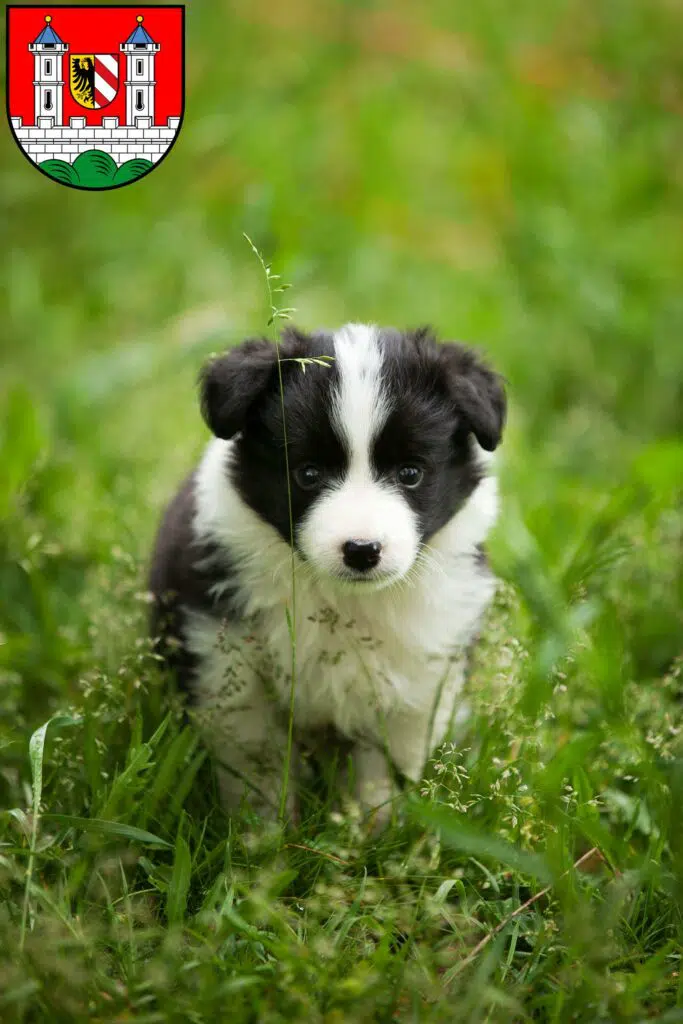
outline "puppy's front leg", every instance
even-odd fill
[[[470,710],[463,701],[458,702],[453,693],[448,693],[440,702],[435,714],[427,714],[416,711],[405,711],[392,714],[387,721],[387,743],[392,760],[402,775],[413,782],[419,782],[423,777],[427,761],[433,750],[445,741],[454,728],[467,719]]]
[[[391,799],[393,795],[393,789],[388,756],[382,747],[360,739],[355,745],[353,750],[354,794],[364,812],[372,811],[372,831],[378,831],[388,823],[391,815]]]
[[[252,693],[249,702],[215,711],[210,717],[202,713],[200,722],[216,760],[221,802],[225,810],[231,812],[238,810],[243,801],[260,816],[272,820],[276,819],[279,811],[287,750],[287,731],[278,720],[266,696]],[[295,819],[297,810],[296,785],[298,761],[298,751],[293,745],[286,806],[287,819]]]

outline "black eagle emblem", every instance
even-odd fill
[[[95,63],[90,57],[79,57],[73,56],[71,60],[71,89],[76,99],[84,106],[93,106],[95,101]]]

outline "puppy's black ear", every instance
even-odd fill
[[[277,351],[275,345],[264,338],[248,340],[223,355],[210,360],[201,372],[199,384],[202,416],[210,429],[218,438],[230,439],[244,427],[248,410],[256,399],[266,390],[277,363]]]
[[[290,324],[282,332],[278,346],[264,338],[248,339],[225,354],[210,361],[201,372],[199,382],[202,414],[206,423],[216,436],[228,440],[245,427],[248,413],[260,397],[277,383],[278,348],[280,354],[283,379],[288,377],[293,365],[292,359],[309,355],[310,337]]]
[[[474,352],[456,343],[447,343],[439,347],[446,374],[448,391],[458,415],[466,426],[474,435],[483,449],[493,451],[500,443],[506,416],[506,399],[502,377],[487,367]]]

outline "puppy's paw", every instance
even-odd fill
[[[468,700],[463,700],[458,707],[453,718],[452,727],[452,731],[456,739],[466,732],[470,720],[472,716],[472,706]]]
[[[253,793],[247,797],[246,802],[252,811],[265,821],[276,822],[280,820],[280,811],[282,799],[281,783],[279,781],[266,788],[263,798]],[[296,780],[290,777],[288,786],[283,815],[283,825],[288,826],[297,826],[300,821],[300,810]]]
[[[368,833],[374,836],[378,835],[390,823],[392,812],[392,800],[395,794],[393,784],[384,767],[377,775],[371,778],[364,778],[357,786],[356,796],[367,822]]]
[[[218,777],[221,805],[227,813],[232,814],[245,810],[266,822],[278,822],[281,802],[281,780],[274,776],[265,775],[258,779],[258,784],[250,785],[226,771],[220,769]],[[286,824],[295,825],[299,823],[299,803],[297,793],[296,778],[290,778],[286,800],[284,817]]]
[[[367,834],[374,838],[380,835],[387,827],[390,823],[392,818],[392,808],[391,803],[386,803],[372,809],[367,813],[366,824]]]

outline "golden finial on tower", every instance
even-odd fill
[[[144,19],[145,18],[141,15],[138,15],[137,17],[137,21],[138,23],[142,23]]]
[[[52,19],[50,15],[46,15],[45,18],[45,22],[49,24],[50,23]]]

